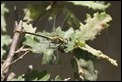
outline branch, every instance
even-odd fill
[[[26,54],[30,52],[31,51],[26,51],[25,53],[15,60],[10,64],[9,63],[8,67],[4,68],[3,71],[5,70],[12,65],[17,62],[17,61],[22,59]]]
[[[30,51],[31,51],[31,48],[24,48],[24,44],[23,46],[19,48],[19,49],[15,51],[15,53],[19,53],[23,51],[23,52]]]
[[[24,57],[24,56],[30,52],[31,51],[26,51],[25,53],[15,60],[9,65],[12,65],[13,64]]]
[[[118,66],[117,60],[115,60],[104,54],[99,50],[97,50],[91,47],[86,44],[85,45],[84,47],[79,46],[80,49],[87,51],[93,55],[93,56],[97,56],[96,57],[105,59],[115,66]]]
[[[2,82],[5,78],[6,76],[6,72],[7,73],[9,69],[9,65],[10,65],[13,59],[13,58],[17,44],[18,41],[20,36],[20,33],[16,32],[15,31],[13,38],[12,43],[10,47],[10,48],[7,59],[5,60],[1,68],[1,80]],[[21,19],[18,25],[16,20],[15,23],[15,29],[13,30],[21,30],[22,28],[22,21]],[[7,66],[7,69],[3,71],[4,67],[5,69]]]

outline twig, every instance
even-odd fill
[[[24,57],[24,56],[30,52],[31,51],[26,51],[25,53],[15,60],[9,65],[12,65],[13,64]]]
[[[15,53],[19,53],[24,47],[24,45],[22,46],[17,50],[16,49]]]
[[[31,48],[25,48],[23,49],[18,50],[14,53],[18,53],[23,51],[23,52],[27,51],[31,51]]]
[[[26,54],[30,52],[31,51],[26,51],[25,53],[15,60],[10,64],[9,63],[8,67],[4,68],[3,71],[7,69],[7,68],[15,63],[19,60],[23,58]]]
[[[10,47],[10,48],[7,59],[5,60],[1,68],[1,77],[2,75],[1,80],[2,82],[5,78],[6,76],[6,72],[7,73],[9,69],[9,65],[10,65],[13,59],[13,58],[17,44],[17,43],[19,39],[20,33],[16,32],[15,31],[13,38],[12,43]],[[22,21],[21,19],[18,25],[17,21],[15,21],[15,27],[14,31],[17,30],[21,30],[22,28]],[[7,66],[7,69],[3,71],[4,67],[5,69]]]
[[[75,61],[76,59],[77,64],[77,68],[76,68],[79,76],[81,80],[82,79],[84,82],[84,77],[82,76],[83,72],[83,70],[81,66],[80,67],[80,63],[76,57],[74,56]]]
[[[31,51],[31,48],[24,48],[24,44],[23,46],[19,48],[19,49],[14,52],[17,53],[24,51],[24,52],[27,51]]]

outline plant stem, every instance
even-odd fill
[[[6,73],[8,72],[9,69],[9,66],[11,63],[13,59],[13,56],[14,56],[15,50],[17,45],[17,43],[19,39],[20,33],[16,32],[14,33],[13,39],[12,39],[12,44],[11,44],[7,59],[4,62],[1,68],[1,81],[3,81],[5,78],[6,77]],[[15,21],[15,29],[14,30],[21,30],[22,29],[22,20],[20,20],[19,24],[17,24],[17,21]],[[4,70],[6,68],[6,70]],[[7,67],[7,68],[6,67]]]
[[[3,71],[5,70],[10,66],[17,62],[17,61],[22,59],[26,54],[30,52],[31,51],[26,51],[25,53],[15,60],[10,64],[9,63],[8,67],[4,68]]]

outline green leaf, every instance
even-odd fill
[[[1,47],[5,45],[8,46],[11,42],[12,40],[9,35],[1,35]]]
[[[74,32],[70,34],[69,38],[67,39],[68,41],[66,45],[65,44],[66,48],[64,51],[67,52],[72,51],[76,46],[77,39],[79,35],[80,30],[79,32],[79,30],[75,30]]]
[[[73,32],[74,34],[74,29],[73,28],[69,28],[68,30],[64,32],[64,38],[70,39],[69,38],[72,34]]]
[[[31,81],[38,81],[38,78],[36,78]]]
[[[71,51],[75,48],[74,45],[75,47],[75,42],[74,41],[70,41],[70,43],[69,41],[67,45],[66,43],[66,47],[65,52],[67,52]]]
[[[79,60],[80,66],[81,66],[83,70],[83,74],[84,80],[92,81],[96,81],[97,79],[97,77],[98,71],[94,69],[94,65],[92,60],[87,60],[87,61],[83,59],[81,59]],[[85,68],[87,69],[84,69]]]
[[[54,34],[60,36],[60,37],[64,37],[64,31],[62,31],[60,26],[56,28],[56,31],[54,31]]]
[[[3,56],[6,52],[6,49],[3,48],[3,46],[8,46],[11,42],[12,40],[9,35],[1,35],[1,60]]]
[[[48,74],[46,75],[37,81],[48,81],[49,77],[50,79],[50,74]]]
[[[80,31],[81,29],[79,36],[80,34],[79,38],[80,36],[80,40],[86,41],[87,40],[93,40],[97,34],[99,34],[101,31],[102,30],[109,26],[107,23],[108,22],[112,20],[113,19],[109,16],[111,15],[109,15],[104,12],[100,13],[99,15],[99,13],[95,13],[92,19],[91,17],[88,13],[87,15],[87,19],[85,20],[86,24],[82,24],[81,22]]]
[[[55,44],[51,43],[51,41],[46,39],[46,38],[35,36],[33,37],[29,36],[25,36],[26,39],[23,43],[23,44],[31,47],[32,48],[32,52],[37,53],[43,54],[42,64],[46,64],[50,62],[55,55],[54,56],[54,51],[56,48],[56,46],[57,48],[59,44]],[[42,33],[41,33],[41,34],[45,35]]]
[[[45,38],[33,35],[27,34],[26,33],[25,39],[26,39],[23,43],[23,44],[31,47],[32,48],[32,52],[37,53],[43,54],[42,64],[46,64],[50,62],[52,59],[54,55],[53,53],[55,49],[56,46],[57,48],[57,43],[56,45],[50,42],[52,41],[48,40]],[[24,26],[24,30],[28,32],[35,33],[36,28],[33,28],[31,24],[27,25],[27,23],[24,23],[23,26]],[[43,35],[44,36],[48,35],[48,33],[38,32],[37,34]]]
[[[76,72],[75,77],[77,80],[88,81],[96,81],[97,80],[97,76],[98,74],[97,70],[95,70],[94,65],[94,61],[92,58],[91,60],[90,53],[85,52],[80,50],[81,49],[76,49],[78,50],[74,50],[74,57],[75,55],[74,60],[74,64],[72,61],[73,67],[75,70],[75,74]]]
[[[50,62],[54,55],[53,53],[53,49],[46,49],[43,53],[43,55],[42,64],[46,64]]]
[[[32,49],[35,45],[39,45],[38,44],[31,36],[25,36],[25,40],[26,39],[23,43],[25,45],[32,47]]]
[[[42,63],[42,64],[46,64],[50,62],[53,58],[55,55],[53,53],[56,48],[56,46],[57,48],[59,44],[54,44],[49,40],[46,38],[33,35],[27,34],[26,33],[25,39],[26,39],[23,43],[23,44],[31,47],[32,51],[32,52],[37,53],[43,54]],[[33,28],[32,24],[29,24],[29,25],[26,23],[23,24],[24,30],[24,31],[32,33],[35,33],[36,28]],[[36,33],[39,34],[43,36],[48,37],[52,36],[53,33],[54,35],[54,33],[40,32]],[[57,30],[56,28],[55,35],[56,33],[60,33],[60,34],[64,32],[60,30],[62,29],[58,28]]]
[[[98,70],[97,72],[96,70],[93,72],[89,72],[91,71],[84,70],[84,74],[83,77],[84,75],[84,80],[87,81],[96,81],[97,79]]]
[[[32,26],[31,22],[30,24],[27,24],[27,22],[23,22],[23,30],[27,32],[34,33],[35,33],[35,32],[37,28]],[[24,36],[32,36],[30,37],[34,38],[34,35],[27,34]]]
[[[24,20],[25,20],[29,23],[34,20],[31,18],[31,11],[29,9],[25,8],[24,11],[25,15],[23,19]]]
[[[110,6],[110,3],[106,4],[105,5],[104,1],[67,1],[73,3],[74,5],[78,5],[85,6],[89,8],[92,8],[94,10],[104,10]]]
[[[6,24],[5,17],[4,17],[6,12],[7,14],[9,11],[5,6],[5,4],[3,2],[1,5],[1,30],[5,32],[6,32]]]
[[[24,74],[22,75],[17,78],[12,79],[11,81],[25,81],[25,79],[23,77]]]
[[[30,72],[25,74],[23,78],[26,80],[24,81],[46,81],[50,78],[50,74],[46,73],[48,72],[44,70],[40,72],[36,71],[38,70],[34,70]]]
[[[66,47],[67,48],[63,51],[67,52],[72,51],[75,47],[75,43],[77,36],[75,31],[74,33],[72,33],[69,39],[67,44],[65,45]]]
[[[34,53],[39,53],[37,52],[41,53],[44,53],[47,48],[48,50],[50,42],[44,38],[40,37],[38,38],[40,38],[39,41],[41,42],[36,42],[36,43],[32,48]]]
[[[54,81],[61,81],[61,79],[59,75],[56,76]]]

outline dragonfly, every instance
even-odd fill
[[[58,34],[52,35],[54,36],[49,36],[42,34],[33,33],[22,30],[21,31],[17,30],[14,32],[20,32],[21,33],[33,35],[45,38],[52,41],[52,42],[61,43],[66,43],[67,42],[64,38],[59,36]],[[25,14],[23,14],[19,15],[16,7],[15,8],[15,17],[16,15],[15,20],[19,21],[18,20],[18,19],[23,20],[21,19],[25,17],[23,16],[25,16],[27,11],[26,10]],[[54,17],[54,21],[52,31],[55,32],[56,30],[56,14]],[[62,27],[61,25],[61,30],[63,27],[65,22],[69,15],[69,12],[63,22]],[[39,20],[38,18],[36,21],[39,22]],[[34,27],[37,23],[33,25]],[[40,16],[39,17],[41,20]],[[37,21],[37,20],[38,20],[38,21]]]
[[[15,32],[23,33],[23,34],[30,34],[30,35],[34,35],[40,37],[46,38],[46,39],[51,40],[51,42],[55,43],[55,44],[62,44],[62,43],[67,43],[67,41],[66,40],[58,35],[48,36],[43,34],[31,33],[31,32],[27,32],[27,31],[21,30],[21,31],[16,30]],[[26,13],[25,14],[22,14],[22,16],[18,16],[19,15],[16,7],[15,7],[15,15],[16,17],[15,17],[15,20],[17,20],[18,21],[18,19],[22,20],[22,18],[24,18],[24,17]],[[55,15],[53,19],[54,19],[54,22],[53,22],[53,28],[52,29],[53,32],[56,31],[56,18],[57,18],[57,15]],[[61,28],[63,28],[64,24],[67,19],[69,15],[69,13],[66,15],[66,17],[64,18],[63,23],[62,23]],[[56,58],[59,59],[59,55],[58,54],[59,54],[59,51],[58,51],[58,46],[57,47],[55,47],[55,54],[58,56]],[[36,22],[38,22],[39,21],[39,19],[36,20]],[[37,23],[32,26],[35,26]],[[41,18],[39,17],[41,19]],[[27,12],[27,11],[26,11]],[[38,20],[38,21],[37,20]],[[60,45],[59,45],[60,46]]]

